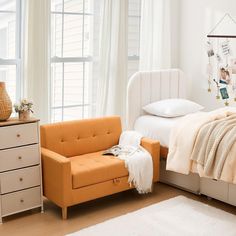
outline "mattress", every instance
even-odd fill
[[[177,123],[179,121],[183,118],[182,117],[168,118],[161,117],[150,115],[143,115],[138,118],[135,122],[134,126],[134,130],[135,130],[141,133],[144,137],[148,137],[152,139],[158,140],[163,147],[169,147],[169,141],[171,130]]]

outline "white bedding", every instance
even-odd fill
[[[135,130],[141,133],[144,137],[148,137],[157,140],[159,140],[161,145],[164,147],[169,147],[169,141],[171,129],[176,125],[176,123],[182,119],[182,117],[168,118],[161,117],[150,115],[143,115],[138,118],[135,122],[134,126],[134,130]]]

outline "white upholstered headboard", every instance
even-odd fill
[[[133,129],[134,121],[141,115],[145,113],[141,110],[143,106],[156,101],[169,98],[186,98],[186,82],[184,74],[181,70],[177,69],[170,69],[168,70],[164,70],[148,72],[138,72],[133,75],[130,79],[128,84],[127,95],[127,109],[126,113],[127,117],[127,125],[126,123],[128,129]]]

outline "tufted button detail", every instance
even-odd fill
[[[78,136],[77,139],[78,140],[81,138]]]
[[[92,137],[96,137],[96,135],[94,133]]]
[[[110,131],[107,131],[107,134],[110,134]]]
[[[64,139],[61,139],[61,142],[64,142]]]

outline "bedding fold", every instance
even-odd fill
[[[216,110],[211,112],[199,113],[188,115],[179,122],[177,127],[173,128],[171,133],[168,158],[167,159],[167,170],[178,172],[184,174],[188,174],[191,172],[197,172],[202,177],[210,177],[216,179],[231,181],[233,182],[234,176],[228,177],[227,172],[231,173],[233,172],[228,170],[235,167],[230,165],[226,166],[229,162],[227,162],[227,158],[231,159],[232,152],[231,151],[236,144],[236,109],[231,107]]]

